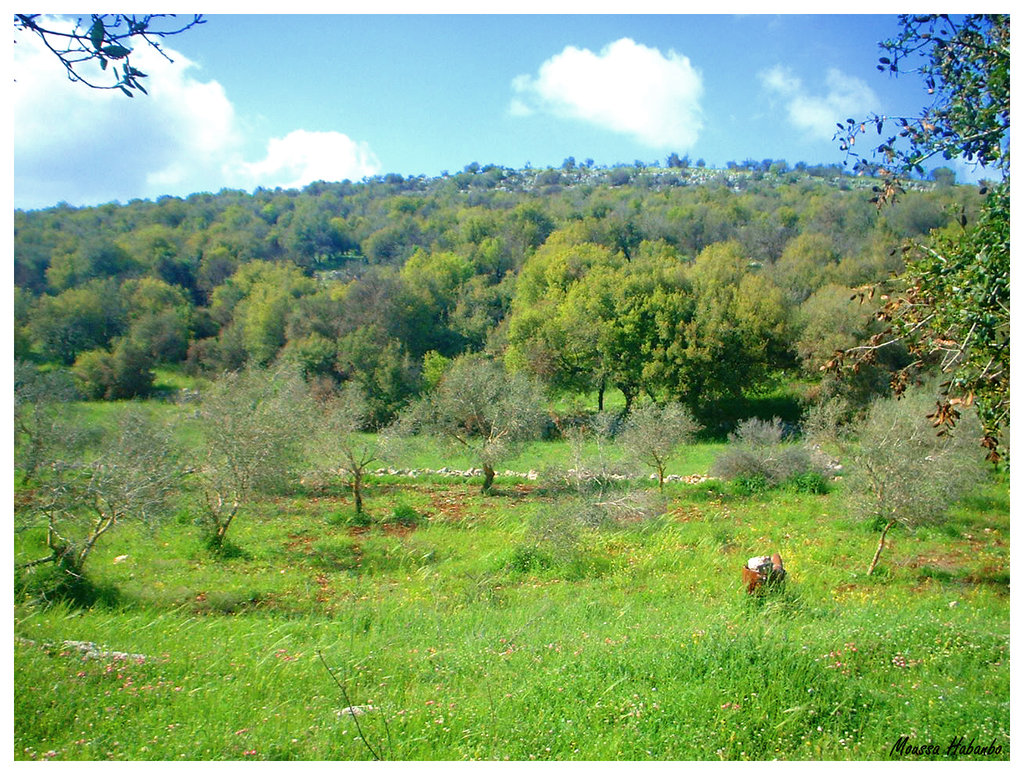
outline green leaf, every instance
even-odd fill
[[[97,17],[90,28],[88,35],[95,50],[99,51],[103,42],[105,30],[102,20]]]
[[[122,85],[119,85],[120,90],[126,95],[130,98],[133,98],[134,96],[129,89]]]
[[[131,50],[119,45],[104,46],[101,52],[113,59],[118,59],[123,58],[129,54]]]

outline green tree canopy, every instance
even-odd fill
[[[112,338],[123,331],[124,318],[117,287],[111,280],[95,280],[85,285],[68,289],[54,296],[44,296],[39,299],[32,314],[29,330],[33,342],[46,358],[71,366],[80,352],[107,345]]]

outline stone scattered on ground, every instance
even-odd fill
[[[377,710],[373,705],[360,705],[358,706],[350,706],[336,711],[336,715],[339,717],[354,716],[362,716]]]
[[[58,646],[51,643],[38,643],[29,639],[17,638],[17,642],[30,646],[38,646],[51,651],[58,651],[65,654],[77,652],[84,659],[104,659],[142,662],[147,659],[146,655],[105,649],[92,642],[71,640],[65,640]]]

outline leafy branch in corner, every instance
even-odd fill
[[[179,34],[205,22],[201,14],[192,15],[190,21],[178,22],[174,14],[90,14],[88,25],[81,17],[71,29],[63,27],[52,17],[39,14],[14,14],[14,28],[16,32],[23,31],[36,35],[51,53],[55,55],[65,69],[70,81],[81,83],[93,89],[106,90],[118,89],[129,97],[134,97],[133,90],[149,94],[140,81],[148,75],[134,67],[130,60],[135,42],[143,42],[169,62],[173,61],[161,47],[161,40]],[[114,77],[114,83],[103,84],[83,75],[83,64],[95,61],[103,72],[110,71]]]
[[[947,160],[957,158],[1009,174],[1009,78],[1010,46],[1009,17],[1004,15],[971,15],[958,20],[944,14],[899,16],[902,32],[896,37],[878,44],[887,54],[879,58],[877,69],[894,77],[913,73],[921,78],[932,101],[916,116],[893,116],[873,114],[860,122],[850,118],[838,124],[835,138],[848,160],[855,160],[854,171],[880,174],[886,182],[873,200],[882,205],[902,193],[900,178],[911,173],[924,174],[923,162],[938,155]],[[856,150],[857,138],[873,131],[884,140],[870,150],[870,160]]]
[[[901,342],[913,358],[911,364],[893,375],[893,393],[902,395],[913,372],[933,368],[946,376],[942,396],[929,418],[941,434],[956,425],[963,408],[975,406],[984,429],[981,443],[993,463],[1007,456],[1005,436],[1009,421],[1009,221],[1010,203],[1009,16],[1003,15],[902,15],[900,36],[880,44],[887,54],[879,59],[878,70],[892,74],[913,73],[922,78],[931,100],[918,117],[871,116],[860,123],[850,119],[837,127],[836,139],[858,170],[881,176],[871,201],[881,207],[895,201],[903,192],[902,181],[906,176],[924,173],[923,162],[933,157],[964,160],[995,172],[998,181],[980,186],[984,200],[974,224],[961,212],[959,233],[935,232],[929,240],[904,246],[905,267],[901,274],[881,286],[855,294],[863,299],[878,291],[884,303],[876,316],[886,327],[861,346],[836,353],[822,370],[838,372],[872,362],[881,349]],[[856,140],[873,128],[880,137],[888,126],[896,130],[870,152],[871,162],[855,151]]]

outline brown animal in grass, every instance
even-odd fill
[[[784,581],[786,573],[780,556],[777,552],[770,556],[752,557],[742,570],[742,577],[748,594],[762,594],[772,587],[780,586]]]

